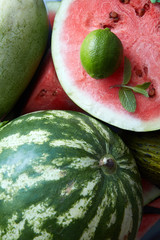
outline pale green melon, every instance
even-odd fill
[[[6,115],[11,109],[17,101],[32,78],[38,66],[43,55],[45,50],[48,37],[48,19],[46,9],[43,0],[0,0],[0,118]]]

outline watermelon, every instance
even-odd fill
[[[160,202],[160,198],[157,199],[149,204],[147,207],[149,210],[150,208],[150,212],[147,213],[143,215],[143,216],[140,227],[138,233],[136,237],[136,240],[158,240],[160,235],[160,220],[159,216]],[[155,213],[157,210],[157,214]]]
[[[57,77],[54,66],[51,54],[51,52],[50,48],[49,48],[36,74],[34,78],[23,96],[23,103],[21,107],[20,108],[20,113],[21,115],[27,113],[39,110],[49,110],[53,109],[58,110],[67,110],[82,111],[68,96],[63,89]]]
[[[68,96],[63,89],[57,77],[51,54],[51,52],[50,45],[45,56],[38,69],[35,76],[22,97],[23,104],[19,107],[20,111],[19,109],[20,114],[23,114],[39,110],[48,110],[52,109],[61,110],[71,110],[83,112],[83,110],[76,105]],[[49,20],[52,28],[54,20],[55,15],[59,7],[61,2],[59,1],[47,1],[46,4],[47,11]]]
[[[53,24],[55,16],[56,13],[59,8],[61,1],[46,1],[46,3],[47,13],[50,21],[51,27],[52,28],[53,28]]]
[[[48,38],[48,19],[46,9],[43,0],[29,0],[25,1],[13,0],[0,0],[0,87],[0,119],[7,115],[9,113],[20,97],[31,80],[37,68],[44,53],[46,46]]]
[[[114,133],[105,125],[91,117],[84,114],[73,111],[53,111],[39,111],[21,116],[11,121],[0,128],[0,208],[1,215],[0,222],[0,239],[13,240],[36,240],[40,239],[47,240],[76,240],[80,239],[86,240],[123,239],[134,240],[141,221],[142,213],[142,189],[140,177],[137,167],[133,158],[128,149],[119,136]]]
[[[150,203],[154,200],[159,197],[160,199],[160,188],[152,183],[148,180],[146,178],[142,178],[141,182],[142,180],[143,196],[143,205],[145,206]]]
[[[60,82],[66,92],[73,101],[88,113],[103,121],[120,128],[135,131],[152,131],[160,128],[160,101],[159,97],[160,93],[159,83],[160,75],[160,19],[160,4],[153,4],[147,0],[122,1],[118,0],[92,0],[88,1],[84,0],[63,0],[61,4],[58,12],[55,18],[52,37],[52,53],[56,71]],[[148,98],[139,93],[135,93],[136,103],[136,111],[131,113],[124,109],[120,103],[119,94],[119,87],[112,87],[112,86],[121,84],[123,80],[123,71],[124,65],[122,61],[120,68],[111,76],[105,79],[97,80],[90,77],[83,68],[80,59],[80,47],[85,37],[92,31],[96,29],[103,29],[107,27],[113,31],[122,42],[124,49],[124,57],[128,58],[131,64],[132,77],[128,85],[133,86],[147,82],[151,83],[149,89],[147,89],[149,96]],[[118,17],[114,18],[112,12]]]
[[[123,140],[130,149],[135,159],[142,176],[144,177],[154,184],[160,187],[160,136],[160,131],[147,132],[143,133],[136,133],[125,131],[124,130],[122,135],[121,133],[121,136]]]

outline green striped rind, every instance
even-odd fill
[[[140,223],[142,214],[142,190],[140,182],[140,177],[135,163],[128,149],[123,143],[121,139],[107,127],[96,120],[90,117],[80,113],[63,111],[42,111],[22,116],[12,121],[0,129],[0,210],[1,214],[0,223],[0,240],[15,240],[19,239],[24,240],[32,239],[37,240],[88,240],[93,239],[97,240],[110,239],[134,239]],[[116,171],[112,174],[105,175],[99,165],[99,161],[103,156],[109,154],[113,156],[117,164]]]
[[[136,133],[128,134],[124,135],[124,139],[129,148],[131,149],[136,160],[138,166],[141,172],[148,180],[157,185],[160,186],[160,131],[154,131],[156,132],[142,133]]]

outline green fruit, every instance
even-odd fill
[[[36,70],[44,53],[48,37],[48,19],[46,9],[43,0],[28,0],[24,1],[14,0],[0,0],[0,118],[5,116],[11,109],[17,101],[30,81]]]
[[[156,132],[138,133],[126,133],[126,135],[124,131],[123,136],[124,140],[127,145],[131,150],[136,161],[140,171],[142,175],[154,184],[160,187],[160,131],[154,131]]]
[[[111,32],[109,28],[105,28],[107,29],[98,29],[93,31],[89,33],[83,41],[81,47],[80,52],[80,56],[81,62],[84,68],[91,77],[96,79],[100,79],[108,77],[114,73],[118,68],[119,67],[123,57],[123,48],[122,44],[120,40],[115,34]]]
[[[125,239],[134,240],[141,221],[142,211],[142,190],[140,177],[134,160],[128,149],[124,144],[121,139],[106,126],[94,119],[88,116],[77,112],[57,111],[41,111],[24,115],[12,121],[0,128],[0,214],[0,239],[13,240],[73,240],[84,240]]]

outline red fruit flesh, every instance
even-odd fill
[[[29,89],[29,95],[23,108],[22,113],[23,114],[39,110],[49,110],[53,109],[58,110],[64,110],[83,111],[75,104],[74,104],[64,91],[60,84],[55,71],[54,65],[52,60],[51,53],[50,49],[49,48],[47,55],[46,55],[37,75],[34,84],[35,85],[30,88]]]

